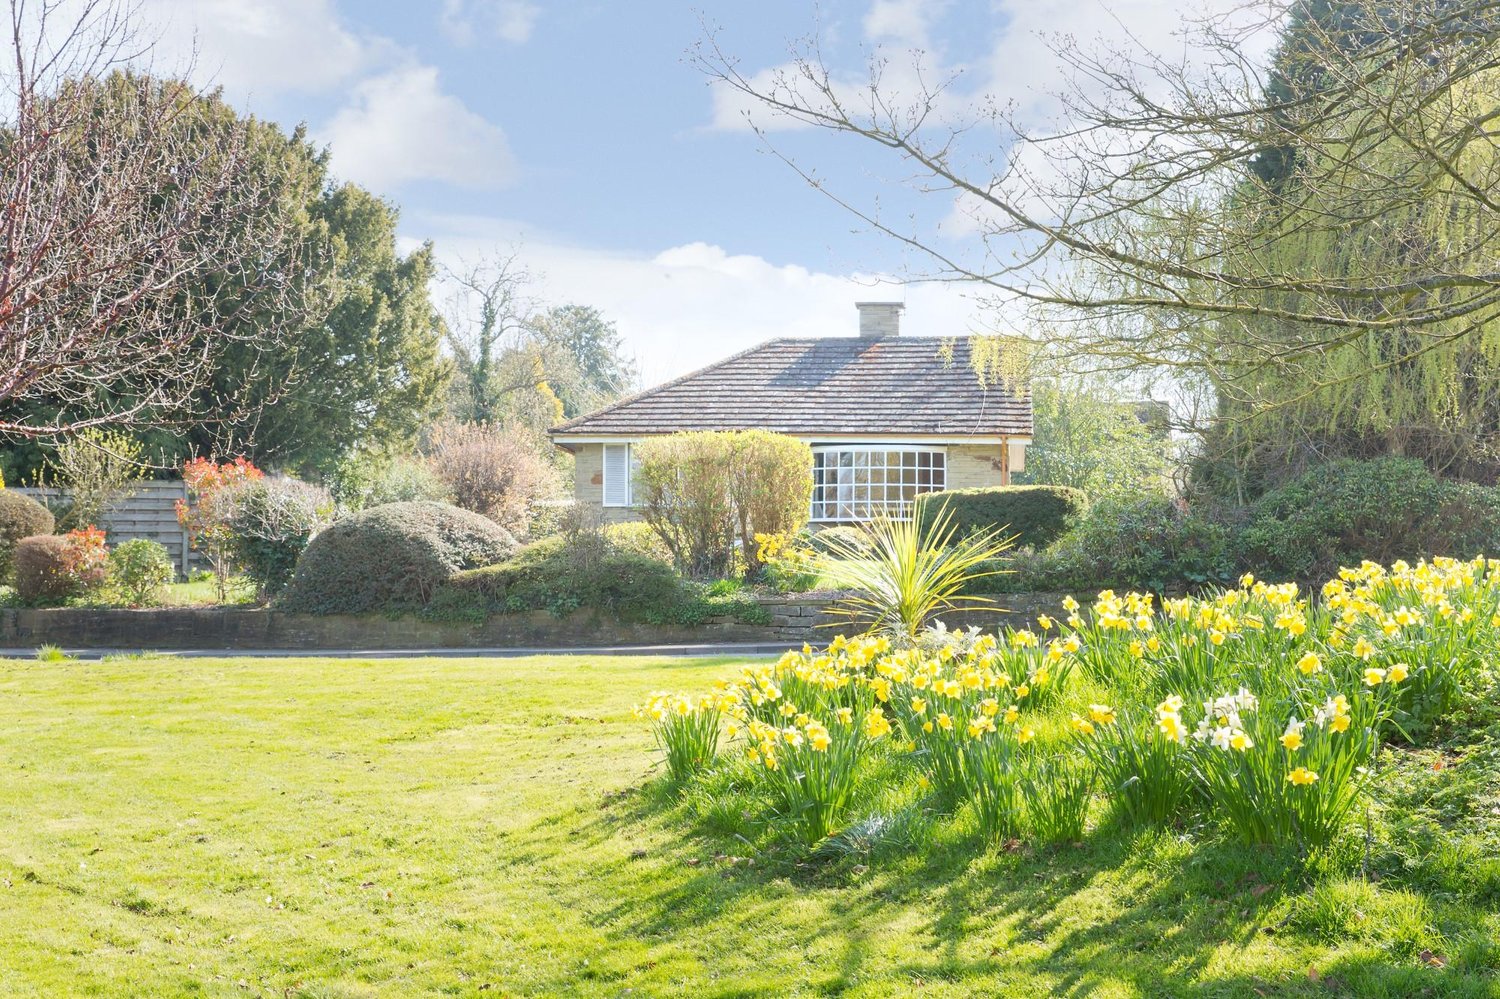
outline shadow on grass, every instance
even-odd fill
[[[645,856],[616,853],[591,869],[597,884],[614,887],[612,897],[589,908],[588,924],[608,935],[682,948],[713,947],[708,939],[742,940],[747,927],[762,927],[791,953],[805,955],[788,973],[806,976],[816,953],[816,973],[802,981],[818,994],[836,994],[872,980],[917,986],[934,981],[1020,994],[1088,995],[1113,988],[1144,995],[1492,995],[1493,979],[1456,970],[1401,963],[1375,944],[1343,941],[1326,968],[1308,970],[1305,954],[1321,952],[1319,942],[1300,937],[1285,917],[1305,883],[1301,865],[1290,852],[1248,847],[1214,837],[1155,830],[1132,832],[1107,825],[1081,844],[1045,849],[988,850],[972,838],[952,837],[925,850],[874,859],[869,865],[812,862],[805,851],[752,846],[745,841],[694,828],[659,780],[612,799],[570,825],[569,842],[603,846],[625,833],[669,843]],[[546,831],[536,826],[536,850],[516,854],[518,863],[546,861],[557,852]],[[1289,952],[1278,958],[1263,951],[1286,938]],[[900,939],[893,939],[892,920],[901,920]],[[764,994],[760,984],[742,994]]]

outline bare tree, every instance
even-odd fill
[[[1119,45],[1096,49],[1069,38],[1043,40],[1065,72],[1049,118],[989,92],[960,95],[954,76],[931,81],[920,52],[896,74],[889,55],[874,53],[867,79],[849,80],[826,62],[816,39],[796,48],[789,66],[769,74],[744,72],[711,30],[697,56],[714,84],[751,99],[751,107],[857,139],[907,168],[906,185],[967,213],[978,236],[966,244],[941,235],[921,217],[889,218],[876,203],[844,195],[822,171],[775,149],[764,117],[751,124],[786,163],[873,228],[927,255],[931,278],[980,283],[1028,310],[1042,351],[1115,369],[1185,371],[1248,408],[1281,403],[1408,367],[1436,351],[1468,349],[1500,330],[1500,4],[1493,0],[1346,0],[1336,29],[1307,22],[1308,51],[1285,53],[1306,70],[1296,86],[1281,86],[1258,40],[1308,12],[1300,0],[1270,0],[1187,21],[1176,58],[1144,50],[1121,24]],[[1448,367],[1461,379],[1460,355]]]
[[[160,81],[134,71],[151,51],[136,35],[137,5],[124,0],[9,0],[0,128],[0,414],[0,432],[26,437],[50,436],[101,424],[140,424],[165,411],[181,412],[209,373],[216,356],[237,337],[228,319],[249,300],[266,309],[293,277],[286,265],[284,216],[273,192],[254,178],[244,129],[195,129],[198,92],[181,81]],[[258,327],[256,350],[275,350],[276,330]]]
[[[531,323],[541,307],[530,291],[532,276],[525,268],[516,249],[504,254],[481,258],[476,262],[445,269],[445,276],[453,289],[444,313],[447,343],[458,367],[459,387],[464,394],[461,406],[463,420],[481,423],[499,422],[505,415],[507,396],[542,385],[546,378],[539,359],[526,349],[532,340]]]

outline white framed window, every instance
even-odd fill
[[[629,507],[635,505],[635,492],[634,481],[640,465],[629,443],[603,444],[602,476],[603,480],[603,496],[602,505],[606,507]]]
[[[813,485],[811,519],[818,522],[861,522],[883,515],[896,519],[910,518],[918,494],[944,490],[946,483],[946,450],[940,447],[861,445],[822,445],[813,448]]]

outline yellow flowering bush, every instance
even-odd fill
[[[1409,739],[1453,706],[1500,647],[1500,562],[1435,559],[1430,562],[1347,568],[1313,600],[1290,584],[1269,584],[1246,575],[1233,589],[1160,600],[1148,594],[1103,592],[1087,607],[1070,596],[1055,614],[991,634],[930,628],[909,641],[898,634],[834,639],[826,648],[791,651],[775,662],[752,666],[699,699],[667,694],[644,706],[673,775],[684,779],[714,759],[719,729],[739,747],[753,778],[776,804],[770,820],[809,845],[837,832],[872,804],[860,774],[913,775],[929,809],[971,813],[987,841],[1027,836],[1046,843],[1079,839],[1096,800],[1136,823],[1173,825],[1197,818],[1222,824],[1247,841],[1321,848],[1333,841],[1363,794],[1362,777],[1387,733]]]

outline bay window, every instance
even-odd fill
[[[916,497],[922,493],[944,490],[946,481],[946,452],[940,447],[849,445],[819,445],[813,447],[813,485],[811,519],[818,522],[854,522],[867,521],[882,515],[895,519],[906,519],[911,516]]]

